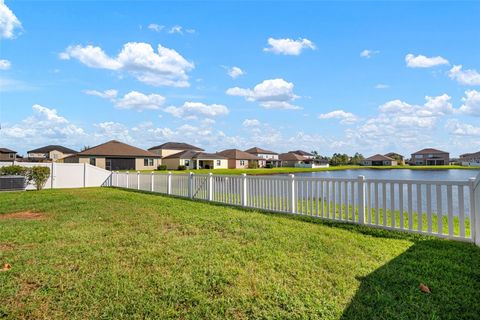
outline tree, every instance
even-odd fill
[[[350,160],[350,164],[353,165],[361,165],[364,159],[364,156],[361,154],[357,152],[356,152],[352,158]]]
[[[35,166],[37,167],[32,167],[30,170],[29,179],[27,180],[32,181],[33,181],[35,186],[37,190],[41,190],[44,186],[50,175],[50,169],[49,167],[39,166]]]

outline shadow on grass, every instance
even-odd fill
[[[480,250],[471,244],[459,243],[451,241],[435,240],[426,240],[417,242],[405,252],[360,280],[361,284],[353,299],[340,319],[480,319]],[[431,290],[430,294],[422,293],[419,289],[420,282],[426,284]]]

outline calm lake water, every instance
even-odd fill
[[[465,181],[471,178],[473,178],[480,174],[480,170],[463,170],[459,169],[439,170],[420,170],[398,169],[391,169],[393,170],[383,169],[379,170],[373,169],[358,169],[356,170],[347,170],[327,171],[304,173],[297,173],[294,175],[298,176],[326,178],[356,178],[360,175],[364,176],[368,179],[382,179],[405,180],[424,180],[447,181]]]

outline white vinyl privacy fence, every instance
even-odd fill
[[[348,222],[394,230],[400,230],[458,240],[473,242],[480,246],[480,175],[467,181],[373,180],[362,176],[352,179],[298,177],[293,175],[277,176],[220,175],[182,174],[127,173],[114,172],[109,181],[110,186],[154,192],[183,197],[264,210],[310,216],[337,221]]]
[[[50,175],[44,187],[48,189],[59,188],[70,188],[93,187],[98,187],[103,185],[108,182],[112,172],[87,164],[65,163],[47,163],[25,162],[16,162],[13,164],[26,167],[44,166],[50,168]],[[0,167],[5,166],[11,166],[13,162],[0,162]],[[29,185],[26,189],[35,189],[34,185]]]

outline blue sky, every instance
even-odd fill
[[[21,152],[47,144],[60,144],[77,149],[115,139],[146,148],[168,141],[183,141],[198,145],[209,151],[257,146],[281,152],[294,149],[317,150],[324,156],[335,152],[362,152],[365,156],[392,151],[408,154],[424,147],[433,147],[450,151],[453,156],[480,150],[480,3],[436,2],[211,2],[73,1],[69,2],[7,1],[0,3],[0,145]]]

